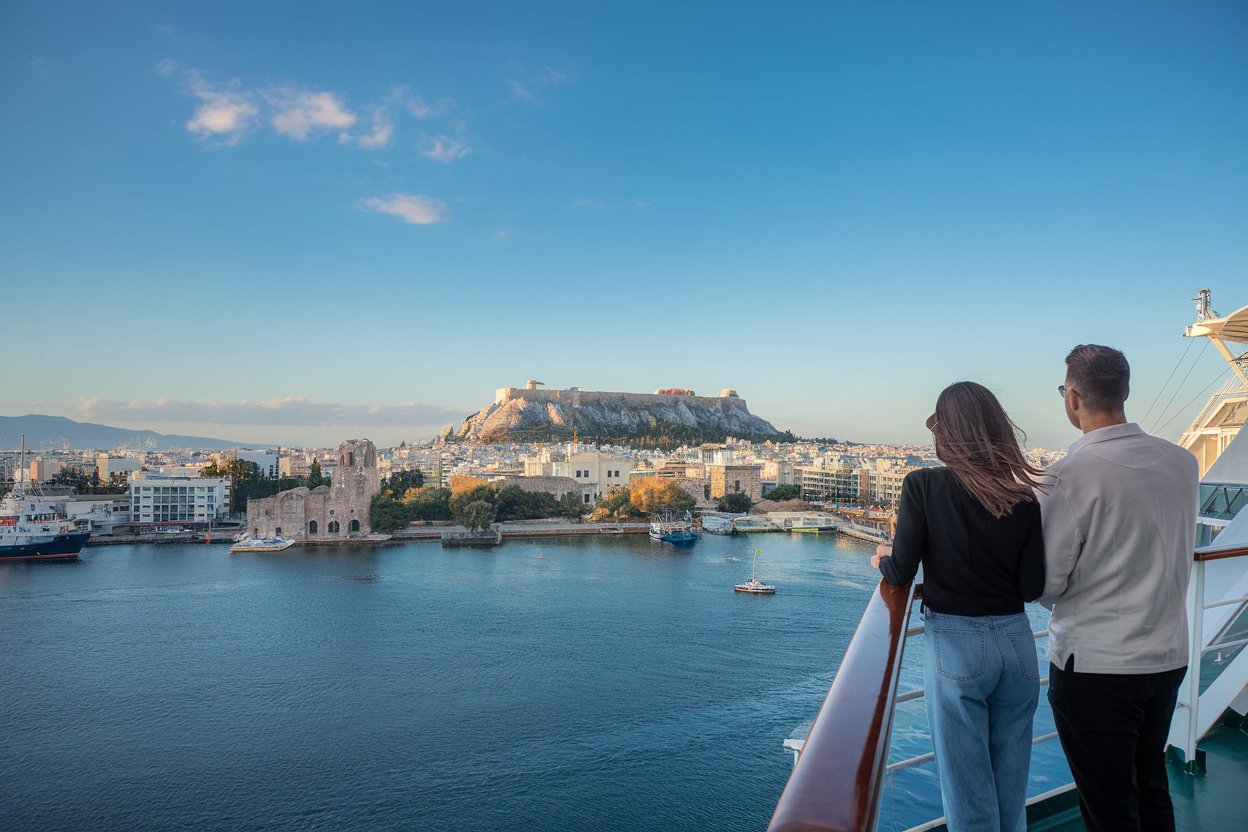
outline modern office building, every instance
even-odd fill
[[[229,514],[230,480],[223,478],[169,476],[153,472],[137,471],[130,474],[130,523],[209,523],[225,519]]]

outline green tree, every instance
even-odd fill
[[[497,492],[496,486],[489,484],[482,484],[457,493],[453,493],[449,500],[449,505],[453,519],[461,523],[465,522],[464,515],[467,506],[474,502],[482,501],[486,502],[493,508]]]
[[[780,485],[770,490],[765,496],[767,500],[782,501],[800,499],[801,493],[800,485]]]
[[[309,475],[306,482],[306,486],[310,489],[316,488],[322,485],[330,485],[329,479],[324,476],[319,461],[314,459],[311,464]]]
[[[745,513],[749,511],[753,504],[753,502],[749,495],[744,493],[730,493],[721,498],[718,503],[717,509],[722,512],[739,513]]]
[[[493,505],[485,500],[475,500],[464,507],[462,514],[462,524],[471,531],[476,532],[488,529],[495,520],[495,510]]]
[[[200,476],[205,477],[222,477],[231,481],[230,513],[238,513],[246,511],[247,499],[271,496],[277,492],[278,481],[266,480],[263,476],[257,463],[236,458],[228,460],[223,464],[211,464],[201,469]]]
[[[413,469],[395,471],[389,475],[382,484],[382,491],[391,491],[397,498],[410,489],[423,487],[425,481],[424,476],[419,470]]]
[[[405,527],[409,520],[407,508],[403,504],[380,494],[373,495],[370,504],[370,524],[374,530],[384,532],[391,532]]]
[[[564,517],[577,520],[581,519],[586,512],[586,505],[580,495],[574,492],[564,493],[559,502],[560,514]]]
[[[98,473],[88,474],[78,468],[64,468],[46,479],[46,485],[55,485],[70,486],[78,493],[90,493],[90,489],[99,484]]]
[[[408,511],[409,519],[427,521],[452,519],[450,504],[451,493],[450,489],[431,487],[427,486],[417,489],[409,489],[404,495],[402,501]]]

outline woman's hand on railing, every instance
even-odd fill
[[[871,561],[872,567],[878,569],[880,565],[880,561],[882,557],[888,557],[892,555],[892,548],[891,544],[881,544],[877,546],[875,555],[872,556]]]

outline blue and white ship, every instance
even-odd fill
[[[0,561],[76,559],[90,533],[90,521],[68,518],[63,503],[53,503],[23,482],[15,482],[11,491],[0,500]],[[25,454],[23,437],[22,466],[24,471]]]

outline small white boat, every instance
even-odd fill
[[[777,588],[773,585],[767,585],[757,580],[756,573],[757,557],[761,550],[755,547],[752,570],[752,576],[750,581],[740,584],[734,585],[734,591],[752,594],[775,594]]]
[[[703,516],[702,521],[702,530],[710,534],[727,535],[732,535],[736,533],[732,518],[718,515],[712,515],[708,514]]]
[[[275,552],[284,550],[294,545],[295,539],[277,538],[260,538],[244,537],[230,546],[229,551],[233,553],[258,552]]]

